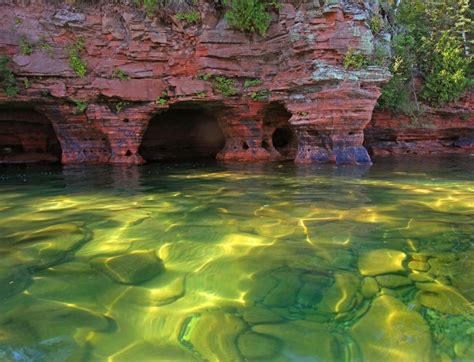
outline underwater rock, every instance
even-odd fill
[[[357,343],[362,352],[364,361],[390,361],[407,362],[424,361],[428,362],[433,360],[432,351],[432,345],[430,333],[428,326],[422,316],[416,312],[408,309],[403,303],[388,295],[382,295],[373,300],[371,307],[367,313],[351,327],[350,333]]]
[[[411,258],[415,261],[419,261],[426,262],[428,260],[428,256],[424,254],[420,253],[410,253]]]
[[[358,277],[348,272],[339,272],[334,275],[335,279],[335,283],[325,292],[321,301],[318,307],[318,311],[329,313],[340,313],[348,310],[354,307],[357,302],[354,298],[355,297],[360,285],[360,281]]]
[[[456,355],[461,361],[473,361],[474,359],[474,339],[472,335],[471,336],[464,339],[458,342],[454,345],[454,351]]]
[[[470,250],[464,253],[460,253],[458,262],[456,264],[456,268],[451,276],[452,283],[469,301],[474,302],[474,249],[470,249]]]
[[[314,274],[307,274],[302,276],[303,285],[299,291],[297,297],[297,304],[298,304],[304,307],[311,307],[315,304],[319,302],[323,295],[325,289],[331,285],[332,280],[329,276]]]
[[[245,321],[251,324],[266,323],[277,322],[283,319],[280,315],[274,312],[270,309],[261,307],[246,307],[242,312],[242,316]]]
[[[404,269],[402,264],[406,257],[405,253],[397,250],[385,249],[378,249],[376,250],[372,250],[366,251],[360,255],[358,262],[358,268],[361,274],[365,276],[373,276],[388,273],[403,271]]]
[[[269,292],[264,299],[263,302],[266,305],[274,307],[282,307],[291,305],[295,304],[296,300],[296,296],[301,286],[301,283],[298,277],[295,273],[281,274],[281,277],[277,286],[271,290]]]
[[[383,287],[390,288],[395,288],[412,284],[413,282],[408,277],[397,275],[383,275],[381,276],[377,276],[376,279],[379,285]]]
[[[115,281],[124,284],[139,284],[149,280],[164,272],[165,268],[162,261],[156,255],[154,250],[149,250],[147,251],[135,251],[122,255],[106,257],[99,257],[91,260],[91,266],[106,274]]]
[[[430,269],[430,265],[426,262],[413,260],[408,263],[408,268],[413,270],[422,271],[427,271]]]
[[[469,301],[462,295],[454,289],[454,288],[437,283],[416,283],[417,286],[420,290],[417,295],[417,299],[423,306],[451,315],[457,315],[465,313],[470,313],[474,312],[474,309]]]
[[[380,289],[375,278],[371,277],[365,277],[362,282],[361,288],[361,292],[364,297],[368,299],[372,298],[374,296],[378,293]]]
[[[31,284],[32,279],[30,274],[26,268],[18,267],[14,267],[6,269],[0,269],[0,301],[22,292],[24,290]]]
[[[412,281],[417,282],[432,282],[434,279],[428,273],[418,272],[412,272],[414,273],[410,273],[408,276]]]
[[[130,344],[130,345],[116,353],[111,357],[107,358],[108,361],[112,362],[119,361],[135,361],[139,362],[152,361],[193,361],[198,360],[188,351],[175,345],[161,345],[154,343],[135,341]],[[94,358],[94,360],[106,359],[106,358]]]
[[[248,360],[267,360],[275,356],[278,352],[278,342],[274,339],[270,337],[264,335],[253,333],[247,333],[240,336],[238,340],[238,346],[240,351],[244,357]]]
[[[182,338],[185,342],[190,343],[193,347],[205,360],[218,361],[218,360],[235,361],[240,360],[240,355],[236,345],[237,336],[245,330],[245,323],[240,319],[230,314],[220,311],[215,311],[201,314],[192,317],[187,326]]]
[[[266,237],[277,238],[281,238],[289,236],[297,231],[297,227],[279,222],[277,223],[272,223],[262,224],[255,227],[255,231],[260,235]]]
[[[34,260],[35,266],[42,267],[46,267],[61,262],[67,256],[68,252],[72,251],[83,243],[91,238],[91,232],[72,223],[65,223],[50,226],[28,234],[23,238],[20,239],[22,244],[25,244],[20,248],[24,258]]]
[[[92,305],[97,302],[98,296],[111,288],[115,288],[117,284],[109,282],[110,280],[104,273],[99,273],[87,263],[72,261],[56,265],[52,268],[48,268],[36,273],[33,282],[28,288],[28,292],[34,297],[68,303],[83,304]]]
[[[94,310],[86,308],[86,306],[77,306],[73,304],[37,299],[30,296],[25,296],[19,299],[4,312],[0,316],[0,330],[8,331],[8,329],[18,332],[22,330],[22,337],[19,342],[21,344],[28,343],[28,339],[33,336],[35,342],[40,341],[53,340],[57,337],[64,336],[74,336],[79,329],[86,333],[111,331],[114,327],[114,321],[110,318]]]
[[[123,308],[124,311],[128,308],[133,308],[138,306],[143,307],[157,307],[172,303],[184,296],[185,291],[184,286],[184,277],[171,276],[168,278],[159,278],[156,283],[156,286],[151,284],[155,284],[155,280],[146,284],[146,287],[138,286],[132,286],[128,287],[124,290],[120,289],[112,290],[106,297],[113,298],[114,302],[112,311],[116,308]],[[169,277],[166,273],[165,277]]]
[[[88,349],[83,349],[79,347],[72,337],[65,336],[58,336],[42,340],[38,343],[27,344],[23,342],[15,345],[5,345],[0,342],[0,361],[18,361],[22,362],[33,361],[78,361],[85,360],[88,353]]]
[[[251,329],[258,333],[270,335],[281,340],[283,344],[282,354],[286,356],[291,356],[290,359],[295,360],[304,360],[307,358],[311,360],[322,361],[332,361],[337,360],[337,341],[333,334],[330,333],[326,325],[319,323],[300,320],[285,323],[273,324],[264,324],[255,326]]]

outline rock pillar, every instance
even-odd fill
[[[253,162],[278,160],[282,157],[274,148],[269,137],[269,133],[264,126],[264,110],[267,104],[259,102],[249,102],[249,103],[221,110],[218,114],[218,121],[223,133],[225,137],[225,145],[223,149],[217,156],[217,160],[228,161]]]
[[[141,164],[145,162],[138,152],[144,134],[155,107],[151,105],[135,106],[130,108],[122,109],[117,113],[117,105],[112,105],[113,112],[107,105],[99,105],[93,104],[88,107],[87,114],[89,121],[93,123],[96,128],[106,135],[110,149],[110,157],[109,162],[114,163],[137,164]]]

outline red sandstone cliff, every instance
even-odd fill
[[[441,108],[430,108],[425,106],[426,110],[421,116],[413,119],[403,115],[393,114],[389,112],[376,110],[371,121],[365,130],[365,140],[364,144],[373,156],[381,156],[403,154],[428,154],[474,152],[474,92],[472,91],[459,101],[447,105]]]
[[[368,12],[361,1],[335,1],[302,1],[295,4],[285,3],[274,17],[267,36],[248,35],[230,28],[222,15],[203,0],[199,6],[202,24],[190,25],[175,19],[167,26],[131,8],[112,6],[95,7],[51,6],[36,2],[26,6],[0,5],[0,53],[11,56],[11,65],[19,81],[20,93],[13,99],[0,92],[0,145],[17,145],[40,144],[39,150],[56,149],[51,139],[55,134],[61,146],[63,163],[96,162],[141,163],[144,159],[161,159],[181,153],[191,156],[215,155],[222,160],[255,161],[290,158],[299,163],[318,162],[358,163],[371,162],[363,143],[365,126],[370,122],[381,84],[390,77],[384,69],[373,67],[363,70],[344,70],[341,59],[350,47],[368,54],[373,51],[373,37],[367,25]],[[86,77],[80,79],[71,68],[67,48],[83,36],[86,46],[80,57],[87,65]],[[207,74],[233,79],[238,92],[228,97],[220,93],[212,79],[201,80]],[[30,55],[20,55],[20,45],[26,41],[33,46]],[[250,79],[262,80],[261,85],[245,88],[244,82]],[[46,129],[44,118],[50,121],[53,129]],[[83,114],[76,104],[78,100],[86,109]],[[35,141],[26,134],[36,134]]]

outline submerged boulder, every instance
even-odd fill
[[[417,286],[420,290],[417,295],[418,301],[425,307],[436,310],[440,312],[452,315],[456,315],[474,312],[474,309],[469,301],[457,291],[454,288],[437,283],[418,283]]]
[[[292,360],[334,361],[338,359],[338,347],[337,349],[338,342],[335,336],[331,333],[325,324],[301,320],[285,323],[271,324],[265,324],[254,326],[253,330],[258,333],[271,336],[282,341],[282,354]]]
[[[419,313],[408,309],[406,305],[389,295],[383,295],[375,298],[368,312],[351,327],[350,334],[358,344],[363,356],[363,360],[370,361],[395,361],[399,362],[432,361],[433,359],[432,344],[430,332],[428,325]]]
[[[387,273],[391,273],[400,271],[404,271],[403,261],[405,260],[407,255],[403,252],[397,250],[385,249],[378,249],[374,250],[370,250],[363,253],[359,256],[358,267],[360,273],[365,276],[373,276]]]
[[[98,270],[108,275],[110,278],[119,283],[126,284],[139,284],[149,280],[164,272],[165,268],[162,260],[157,257],[154,250],[150,250],[146,251],[135,251],[122,255],[96,258],[91,261],[91,265]]]

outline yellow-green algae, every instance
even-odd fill
[[[47,167],[7,168],[0,172],[1,241],[0,246],[0,361],[55,360],[82,361],[301,361],[468,361],[474,359],[473,269],[474,159],[457,158],[450,161],[399,163],[388,160],[371,168],[296,167],[289,164],[246,166],[186,165],[181,166],[107,167]]]

